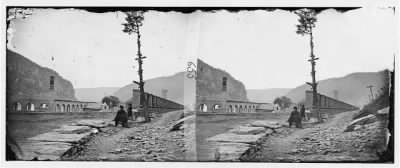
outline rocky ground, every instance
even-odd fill
[[[356,130],[348,132],[344,132],[348,123],[350,123],[352,118],[356,111],[339,113],[322,124],[305,124],[303,129],[297,128],[282,128],[276,133],[264,139],[256,152],[242,157],[240,161],[263,162],[375,162],[379,159],[375,152],[384,150],[385,138],[385,132],[384,132],[386,125],[385,120],[380,120],[357,128]]]
[[[94,137],[85,145],[83,150],[73,156],[63,157],[62,160],[75,160],[84,161],[88,160],[95,161],[181,161],[185,160],[185,153],[187,150],[183,130],[181,130],[170,132],[171,126],[182,116],[182,111],[172,111],[174,112],[169,112],[155,118],[149,123],[133,122],[129,122],[129,128],[124,128],[120,126],[116,127],[111,125],[101,129],[99,133]]]

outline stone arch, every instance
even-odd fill
[[[248,110],[247,106],[244,106],[244,112],[248,112]]]
[[[207,112],[207,105],[205,104],[200,104],[199,109],[201,112]]]
[[[238,110],[239,113],[244,111],[243,110],[242,105],[241,104],[239,107],[239,112]]]
[[[54,111],[59,112],[61,111],[61,109],[60,104],[56,104],[56,110]]]
[[[233,112],[233,108],[232,105],[229,105],[228,108],[228,112]]]
[[[76,112],[75,105],[73,103],[71,110],[72,112]]]
[[[40,106],[40,108],[48,108],[48,105],[46,103],[42,103]]]
[[[27,111],[35,111],[35,105],[33,103],[29,102],[26,107]]]
[[[221,105],[219,104],[214,104],[213,107],[214,110],[217,110],[221,108]]]
[[[68,104],[66,108],[66,112],[70,112],[70,105]]]
[[[14,104],[14,110],[19,111],[23,110],[22,109],[22,107],[21,103],[17,102]]]
[[[66,107],[65,104],[62,104],[61,108],[61,112],[65,112]]]
[[[238,106],[236,105],[235,104],[233,112],[235,113],[238,112]]]

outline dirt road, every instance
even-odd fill
[[[326,122],[322,124],[312,125],[305,125],[303,129],[295,128],[285,128],[279,133],[265,139],[262,143],[260,150],[255,153],[243,157],[241,161],[264,162],[347,162],[372,162],[377,161],[376,151],[379,150],[384,143],[383,126],[379,121],[367,128],[359,131],[347,132],[342,131],[351,120],[356,111],[337,114]]]
[[[126,128],[110,126],[102,129],[100,133],[93,138],[84,148],[83,150],[74,156],[62,158],[65,160],[88,160],[97,161],[101,160],[120,161],[177,161],[184,160],[184,143],[182,139],[183,135],[183,131],[169,132],[169,129],[174,122],[178,120],[182,114],[182,111],[171,111],[173,112],[168,112],[159,117],[155,118],[152,122],[148,123],[129,122],[129,128]]]

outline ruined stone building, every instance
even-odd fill
[[[48,68],[42,67],[21,55],[7,49],[6,58],[6,77],[6,111],[9,112],[82,112],[88,104],[92,103],[94,102],[87,102],[79,101],[75,98],[74,89],[71,82],[63,78],[56,72]]]
[[[196,107],[197,111],[204,112],[234,113],[264,112],[269,112],[273,110],[273,106],[268,103],[262,103],[252,102],[248,101],[247,96],[247,92],[245,87],[242,82],[234,78],[228,73],[222,70],[213,67],[198,59],[197,67],[196,90]]]

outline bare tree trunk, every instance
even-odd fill
[[[318,98],[317,86],[315,74],[316,74],[315,67],[315,61],[316,59],[313,50],[314,49],[313,38],[312,29],[310,32],[310,40],[311,56],[310,54],[311,59],[310,60],[312,68],[311,74],[312,78],[312,83],[313,97],[312,108],[315,110],[317,110],[317,114],[318,122],[323,122],[322,118],[321,117],[320,110],[320,106]]]
[[[144,117],[146,122],[150,122],[150,119],[147,108],[147,101],[145,95],[143,77],[143,71],[142,66],[143,62],[142,58],[143,59],[146,57],[142,57],[141,51],[141,47],[140,36],[141,38],[140,32],[138,27],[137,37],[138,51],[138,59],[137,57],[139,69],[138,71],[139,77],[139,83],[138,83],[140,91],[140,102],[143,108]]]

